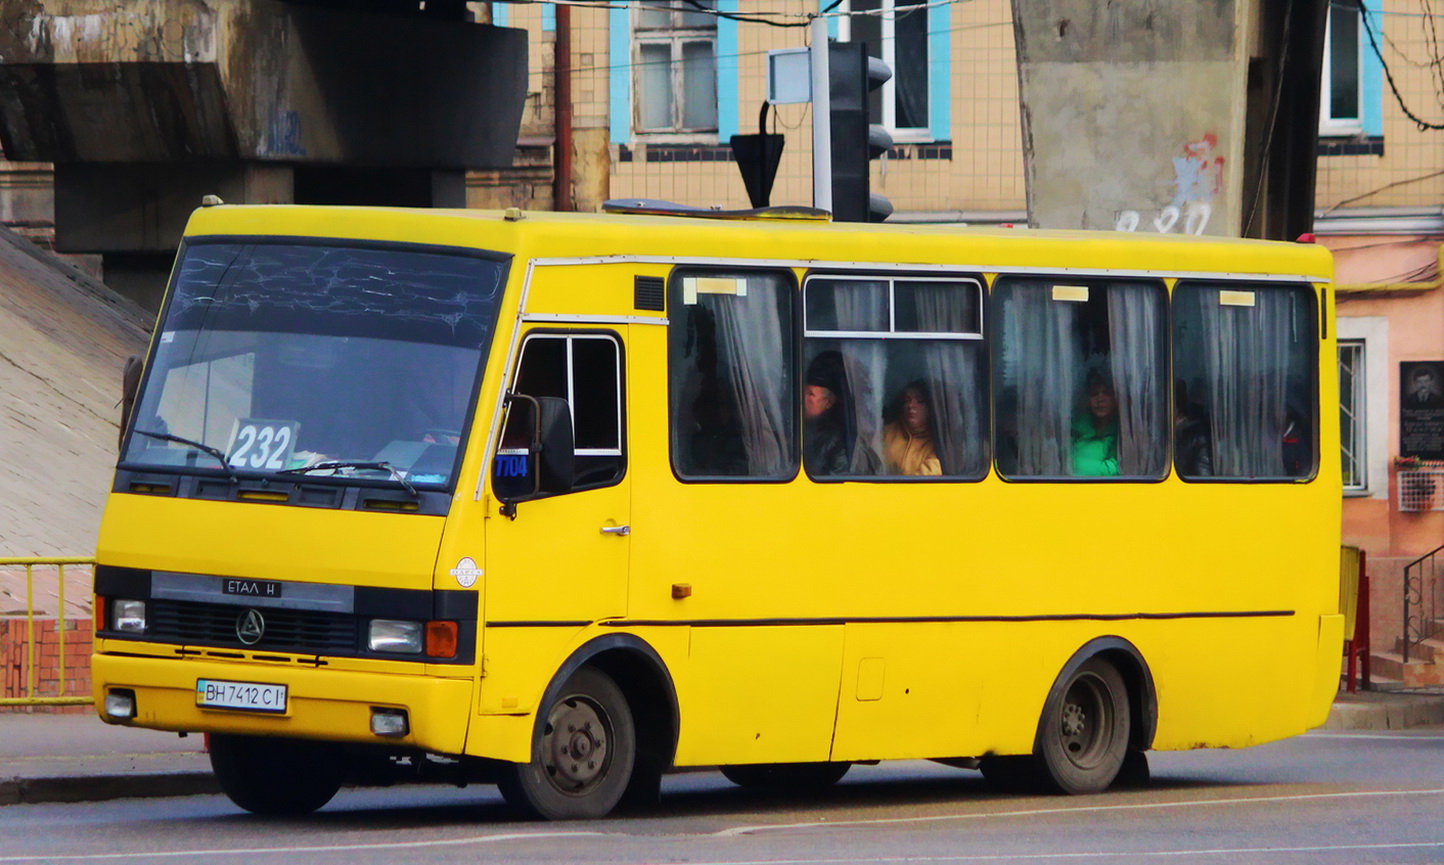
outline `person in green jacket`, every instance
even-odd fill
[[[1119,426],[1117,397],[1110,381],[1100,372],[1096,370],[1089,373],[1086,380],[1086,397],[1085,410],[1075,417],[1071,427],[1072,449],[1072,475],[1088,477],[1107,477],[1119,475],[1118,448]]]

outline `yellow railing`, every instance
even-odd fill
[[[66,673],[65,632],[65,569],[67,565],[94,566],[94,557],[0,557],[0,568],[24,566],[26,581],[26,634],[25,645],[26,655],[25,697],[0,697],[0,706],[67,705],[83,705],[92,703],[91,696],[65,696]],[[57,596],[56,629],[58,649],[57,672],[58,679],[57,696],[36,696],[39,668],[39,647],[35,638],[35,603],[34,570],[37,566],[55,567],[57,571]]]

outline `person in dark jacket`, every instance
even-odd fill
[[[820,352],[809,364],[804,387],[804,420],[803,435],[806,465],[810,474],[817,476],[844,474],[849,470],[850,458],[847,442],[844,408],[840,398],[845,387],[841,354],[834,350]]]
[[[1174,450],[1175,470],[1180,477],[1207,477],[1212,475],[1212,453],[1210,423],[1201,410],[1189,404],[1186,383],[1181,379],[1176,379],[1174,391]]]

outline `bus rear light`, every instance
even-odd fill
[[[430,657],[447,659],[456,657],[458,645],[458,627],[455,621],[430,621],[426,623],[425,648],[425,654]]]

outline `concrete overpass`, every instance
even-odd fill
[[[474,22],[466,4],[457,0],[133,0],[120,4],[98,0],[0,1],[0,143],[11,160],[54,163],[56,250],[103,255],[106,283],[149,308],[156,308],[185,219],[206,193],[245,202],[465,206],[465,170],[511,166],[527,87],[526,33]]]

